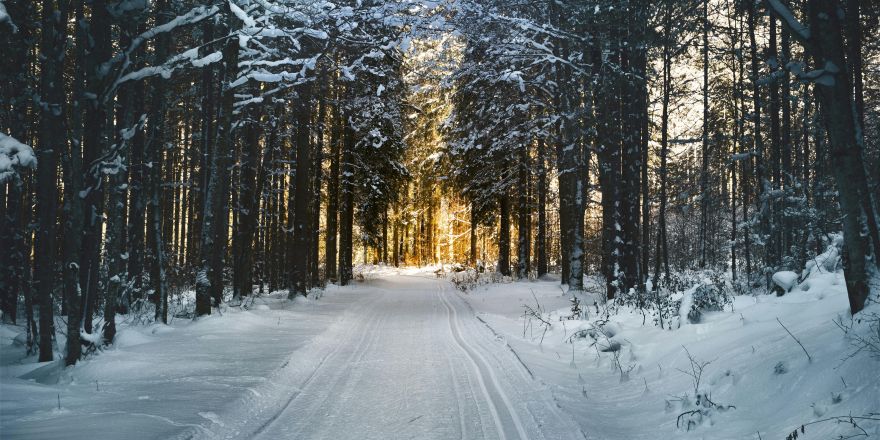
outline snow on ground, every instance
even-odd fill
[[[596,306],[590,306],[588,320],[559,320],[570,315],[570,303],[556,281],[520,282],[482,286],[464,295],[482,320],[503,338],[534,374],[549,389],[590,439],[648,439],[667,438],[720,439],[783,439],[803,424],[836,416],[858,416],[880,412],[880,361],[864,351],[845,361],[855,350],[833,320],[851,324],[842,272],[815,274],[785,295],[735,296],[732,307],[722,312],[707,312],[700,324],[685,324],[673,330],[661,330],[637,311],[624,309],[608,318],[604,333],[591,330],[601,317]],[[705,363],[698,391],[723,408],[707,411],[708,417],[683,415],[679,428],[675,426],[680,413],[697,407],[688,351],[698,363]],[[801,438],[828,439],[862,433],[848,424],[829,421],[806,426]],[[880,421],[858,421],[858,425],[873,437],[880,436]],[[525,313],[525,306],[542,311],[549,327]],[[779,323],[783,323],[804,345],[813,361]],[[579,330],[591,331],[597,338],[589,337],[569,339]],[[863,314],[880,313],[880,304],[874,304]],[[600,351],[618,344],[621,348],[617,353]]]
[[[301,298],[289,303],[283,292],[258,298],[249,310],[228,307],[222,317],[216,314],[199,320],[175,319],[170,325],[122,326],[114,346],[67,369],[62,369],[60,361],[38,364],[33,357],[25,357],[24,347],[12,341],[21,332],[18,327],[0,326],[0,434],[3,439],[28,439],[167,438],[189,428],[199,431],[224,422],[215,415],[245,399],[273,393],[278,388],[273,379],[295,351],[308,363],[309,345],[344,326],[345,318],[363,299],[355,290],[331,287],[319,301]]]
[[[575,423],[558,408],[548,390],[534,381],[508,348],[478,320],[449,282],[433,273],[437,268],[395,270],[385,267],[363,267],[356,272],[359,280],[353,287],[332,288],[319,300],[284,301],[281,294],[272,295],[245,312],[231,308],[224,314],[193,322],[177,320],[172,326],[123,327],[113,348],[63,371],[55,364],[34,364],[32,359],[21,359],[21,348],[9,344],[15,333],[4,330],[0,430],[3,438],[78,439],[105,438],[138,438],[387,439],[405,438],[550,439],[584,438]]]
[[[479,285],[467,293],[459,292],[435,267],[399,270],[383,266],[364,266],[357,269],[355,285],[343,288],[331,286],[322,298],[285,301],[283,292],[261,297],[246,310],[230,307],[223,314],[195,321],[176,319],[170,325],[122,326],[114,346],[67,369],[24,356],[18,328],[0,325],[0,438],[9,439],[177,438],[340,439],[658,439],[782,439],[801,425],[836,416],[858,416],[880,411],[880,361],[864,351],[843,362],[854,350],[833,319],[849,322],[841,273],[819,270],[785,295],[738,296],[726,311],[705,313],[699,324],[684,322],[679,329],[661,330],[639,312],[623,308],[600,325],[597,305],[589,306],[587,320],[562,320],[571,304],[556,280]],[[835,438],[856,433],[849,424],[831,421],[807,425],[802,438]],[[700,380],[698,406],[687,353],[705,367]],[[880,422],[857,422],[872,437],[880,435]],[[780,322],[805,345],[811,361]],[[695,409],[704,411],[684,416],[676,428],[678,415]],[[874,304],[864,313],[880,313],[880,305]]]

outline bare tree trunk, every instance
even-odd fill
[[[82,143],[83,128],[82,111],[73,111],[70,119],[71,137],[70,149],[63,159],[64,199],[65,221],[63,225],[63,253],[62,268],[64,280],[65,300],[67,304],[67,341],[65,357],[65,365],[74,365],[81,356],[82,348],[80,337],[82,321],[82,304],[79,271],[80,254],[82,249],[82,239],[85,222],[84,218],[83,201],[80,195],[83,185]],[[75,101],[74,107],[79,110],[85,106],[86,100],[84,95],[86,71],[85,66],[86,48],[88,33],[82,4],[77,4],[75,12],[76,22],[75,30],[76,52],[76,65],[74,75],[72,96]]]
[[[661,127],[660,174],[660,195],[658,219],[658,229],[653,284],[655,290],[658,285],[661,261],[664,265],[665,279],[668,280],[670,271],[669,267],[666,225],[667,183],[668,130],[669,116],[669,106],[671,90],[671,53],[668,38],[664,38],[662,59],[663,63],[662,70],[662,94]],[[667,10],[664,25],[664,33],[668,36],[671,24],[670,14]]]
[[[57,259],[55,243],[55,230],[57,198],[57,159],[60,152],[65,150],[66,130],[64,119],[64,83],[63,79],[64,63],[65,28],[67,19],[66,2],[53,0],[43,0],[42,10],[41,77],[40,133],[37,154],[38,167],[37,174],[37,226],[35,236],[35,254],[34,269],[40,315],[39,320],[39,362],[53,360],[54,318],[54,307],[53,296],[55,284],[55,271]]]
[[[224,66],[223,77],[223,89],[221,99],[221,111],[216,146],[210,166],[210,177],[207,185],[200,243],[201,261],[199,270],[196,277],[196,314],[200,316],[210,314],[212,304],[217,307],[222,300],[223,284],[223,260],[226,250],[227,225],[225,216],[228,211],[229,165],[232,143],[232,115],[234,99],[234,92],[230,85],[237,77],[238,53],[239,45],[237,39],[231,38],[225,42],[223,53]]]
[[[757,14],[754,2],[748,2],[748,29],[751,59],[750,72],[752,84],[753,112],[752,116],[753,128],[753,142],[754,172],[756,185],[756,194],[758,225],[758,235],[766,241],[769,229],[769,209],[767,195],[768,189],[765,173],[765,160],[764,143],[761,128],[761,111],[762,107],[759,65],[760,59],[758,54],[756,38]],[[764,253],[764,259],[765,265],[769,265],[771,261],[769,258],[771,254],[769,246],[765,246]],[[764,271],[765,282],[769,287],[769,272]],[[746,233],[751,234],[752,230]]]
[[[548,272],[547,243],[547,215],[546,211],[547,195],[546,145],[543,138],[538,138],[537,154],[538,166],[536,190],[537,194],[538,223],[537,228],[537,235],[535,239],[536,255],[537,275],[539,278]],[[473,230],[472,235],[472,242],[475,241],[475,235]],[[476,253],[474,248],[472,255]]]
[[[516,277],[522,279],[527,278],[531,269],[530,264],[531,224],[530,220],[531,206],[529,199],[529,172],[530,170],[529,149],[527,144],[520,148],[520,157],[518,163],[517,203],[518,213],[518,232],[517,255],[517,264]]]
[[[335,282],[337,278],[337,256],[340,180],[340,152],[343,140],[343,123],[338,100],[340,84],[334,82],[333,89],[337,99],[333,104],[331,115],[332,124],[330,142],[330,163],[327,187],[326,228],[325,243],[325,275],[328,280]]]
[[[253,284],[254,244],[254,237],[257,227],[259,203],[258,195],[262,193],[262,182],[265,177],[264,168],[261,163],[262,157],[266,156],[266,148],[262,153],[259,147],[260,131],[260,109],[251,109],[248,114],[249,118],[245,123],[240,162],[238,217],[238,228],[234,231],[233,284],[233,298],[239,298],[250,295]],[[252,90],[255,94],[259,92],[259,86],[253,83]]]
[[[499,203],[500,207],[499,212],[500,219],[499,223],[498,256],[497,271],[504,276],[511,276],[510,265],[510,198],[508,194],[504,193],[499,196]]]
[[[310,140],[311,110],[311,95],[310,84],[302,85],[299,91],[300,105],[295,138],[296,152],[294,206],[294,215],[292,223],[293,235],[293,241],[291,249],[292,267],[292,281],[288,290],[288,298],[292,299],[298,295],[306,295],[308,291],[308,257],[310,250],[308,245],[309,237],[312,232],[309,228],[311,213],[310,207],[314,193],[311,188],[311,170],[313,166],[312,147]]]
[[[702,15],[702,44],[703,84],[702,88],[703,102],[702,139],[700,181],[700,218],[699,241],[699,268],[706,268],[708,230],[707,232],[708,190],[708,175],[709,131],[708,123],[709,115],[709,45],[708,41],[709,27],[708,6],[709,0],[703,0]]]
[[[340,189],[341,195],[339,227],[340,232],[339,241],[339,284],[343,286],[349,284],[352,279],[353,229],[354,191],[353,173],[354,169],[353,165],[354,131],[349,124],[345,124],[345,132],[342,156],[342,175]]]

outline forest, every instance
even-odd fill
[[[655,324],[669,327],[670,299],[697,272],[734,295],[781,296],[806,278],[812,260],[834,248],[850,316],[864,316],[880,290],[880,3],[865,0],[0,0],[0,301],[3,322],[22,329],[26,354],[72,366],[112,348],[121,322],[144,325],[207,317],[281,291],[288,301],[364,281],[362,267],[428,267],[439,276],[459,272],[457,284],[549,280],[562,287],[575,311],[612,301],[656,314]]]

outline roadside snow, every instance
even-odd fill
[[[511,347],[540,382],[547,384],[562,407],[578,421],[589,439],[758,439],[782,439],[803,424],[834,416],[859,416],[880,411],[880,361],[865,351],[847,359],[855,350],[834,321],[851,324],[842,272],[817,272],[782,298],[771,295],[734,297],[732,310],[705,313],[701,322],[666,331],[654,326],[637,310],[622,310],[603,319],[595,305],[589,306],[587,320],[566,320],[570,313],[568,299],[555,281],[538,281],[482,286],[463,296],[473,306],[479,317]],[[687,410],[709,407],[705,400],[696,404],[688,352],[699,362],[706,362],[698,392],[725,409],[709,411],[688,428],[685,416],[676,428],[677,417]],[[806,438],[836,438],[861,432],[851,426],[833,421],[806,426]],[[549,327],[524,312],[525,306],[549,311],[543,317],[551,323]],[[803,343],[814,360],[810,363],[799,345],[782,329],[777,318]],[[880,422],[858,423],[869,434],[880,435]],[[862,314],[880,313],[880,304],[874,304]]]
[[[330,286],[323,297],[287,301],[285,291],[262,297],[246,310],[233,307],[198,321],[176,319],[169,325],[132,326],[122,322],[113,346],[67,369],[59,362],[39,363],[24,354],[20,327],[0,325],[0,432],[4,439],[180,438],[475,439],[659,439],[728,439],[783,438],[806,423],[806,438],[836,438],[859,433],[849,423],[836,423],[833,417],[859,416],[880,410],[880,360],[866,351],[854,355],[853,336],[877,331],[868,321],[850,321],[842,273],[820,269],[818,262],[805,280],[785,295],[738,296],[722,311],[704,311],[699,322],[664,331],[638,310],[621,307],[617,313],[603,314],[604,304],[581,304],[585,319],[570,319],[571,301],[555,279],[482,285],[462,294],[444,276],[443,268],[397,269],[384,266],[363,266],[356,269],[356,283],[344,288]],[[880,435],[880,422],[858,423],[869,435]],[[860,316],[880,313],[880,304],[873,303]],[[696,384],[692,375],[695,365],[703,369]],[[849,338],[837,326],[852,327]]]
[[[222,317],[216,314],[199,320],[176,319],[169,325],[130,326],[123,323],[112,347],[67,369],[61,362],[35,363],[35,357],[26,356],[22,344],[13,342],[24,329],[9,325],[0,326],[0,435],[5,439],[171,438],[184,430],[202,432],[209,426],[220,426],[215,416],[248,396],[264,395],[279,387],[271,380],[294,352],[305,347],[333,327],[343,325],[342,316],[364,299],[355,290],[331,286],[321,301],[302,299],[292,303],[286,300],[286,291],[259,298],[250,310],[227,308]]]

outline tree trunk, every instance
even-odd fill
[[[340,183],[340,151],[343,140],[343,122],[338,102],[334,102],[331,115],[332,123],[330,142],[330,163],[327,187],[326,228],[325,243],[325,275],[329,281],[337,282],[337,256],[339,205]],[[339,84],[334,84],[334,94],[338,96]]]
[[[56,263],[55,230],[57,198],[57,160],[59,152],[65,151],[66,133],[64,110],[64,83],[63,79],[64,63],[65,28],[67,20],[66,2],[53,0],[43,0],[41,56],[41,81],[40,90],[42,102],[40,106],[39,145],[36,153],[38,162],[36,195],[37,199],[37,226],[35,236],[35,254],[34,269],[39,309],[39,332],[40,362],[51,361],[53,357],[54,322],[53,303]]]
[[[311,187],[311,173],[313,165],[310,130],[311,120],[311,95],[310,84],[302,85],[299,91],[300,107],[297,122],[296,134],[294,140],[296,147],[294,207],[294,215],[292,224],[293,234],[293,241],[291,250],[292,266],[292,281],[288,290],[288,298],[292,299],[298,295],[306,295],[308,291],[308,274],[309,238],[312,232],[309,227],[312,213],[311,205],[314,194]]]
[[[653,283],[654,289],[658,286],[660,270],[662,261],[664,265],[665,279],[669,278],[669,268],[666,223],[667,185],[668,128],[669,120],[669,105],[671,90],[671,54],[668,40],[664,39],[662,60],[663,64],[662,69],[661,138],[660,163],[659,177],[660,181],[660,194],[658,218],[658,228]],[[664,26],[664,33],[668,35],[671,25],[669,12],[667,10]]]
[[[353,177],[353,151],[355,143],[354,132],[350,125],[346,123],[343,149],[342,154],[342,173],[340,189],[341,193],[339,228],[339,284],[343,286],[349,284],[352,279],[353,237],[354,186]]]
[[[262,153],[259,146],[260,132],[260,109],[251,109],[244,129],[245,133],[242,138],[242,153],[240,157],[239,196],[238,216],[239,220],[238,227],[234,232],[234,245],[235,253],[233,267],[233,295],[235,299],[250,295],[253,284],[254,244],[254,237],[257,227],[259,203],[259,196],[262,192],[262,181],[266,178],[261,161],[266,154],[268,143]],[[255,96],[259,91],[259,86],[255,84],[251,88]]]
[[[499,196],[499,202],[500,208],[499,213],[500,219],[499,223],[498,256],[497,271],[502,275],[507,276],[511,276],[510,263],[510,197],[505,192]]]
[[[517,200],[518,214],[517,272],[516,273],[517,278],[524,279],[528,278],[531,269],[530,264],[531,224],[530,220],[531,216],[531,208],[529,198],[529,176],[530,170],[529,149],[527,144],[520,148],[520,156],[518,166]]]
[[[223,87],[221,102],[221,119],[218,124],[220,131],[217,136],[217,143],[210,166],[203,213],[200,247],[201,258],[200,267],[196,277],[196,316],[211,314],[211,305],[218,306],[222,300],[223,284],[222,272],[224,255],[226,250],[226,222],[224,217],[228,210],[228,194],[229,162],[232,144],[232,114],[234,99],[234,91],[230,86],[237,76],[237,60],[239,45],[237,39],[232,38],[226,42],[223,51],[224,64]]]
[[[547,191],[546,146],[543,138],[538,138],[537,155],[538,167],[536,188],[537,196],[538,221],[537,230],[537,235],[535,239],[537,274],[539,278],[548,272],[547,245],[547,217],[546,213]],[[475,235],[472,231],[472,242],[475,241]],[[474,248],[471,255],[475,255],[475,250]]]
[[[708,236],[707,225],[708,197],[708,172],[709,130],[708,124],[709,114],[709,45],[708,41],[709,27],[708,6],[709,0],[703,0],[702,11],[702,45],[703,83],[702,90],[703,106],[701,162],[700,177],[700,216],[699,239],[699,268],[706,268],[706,252]]]

